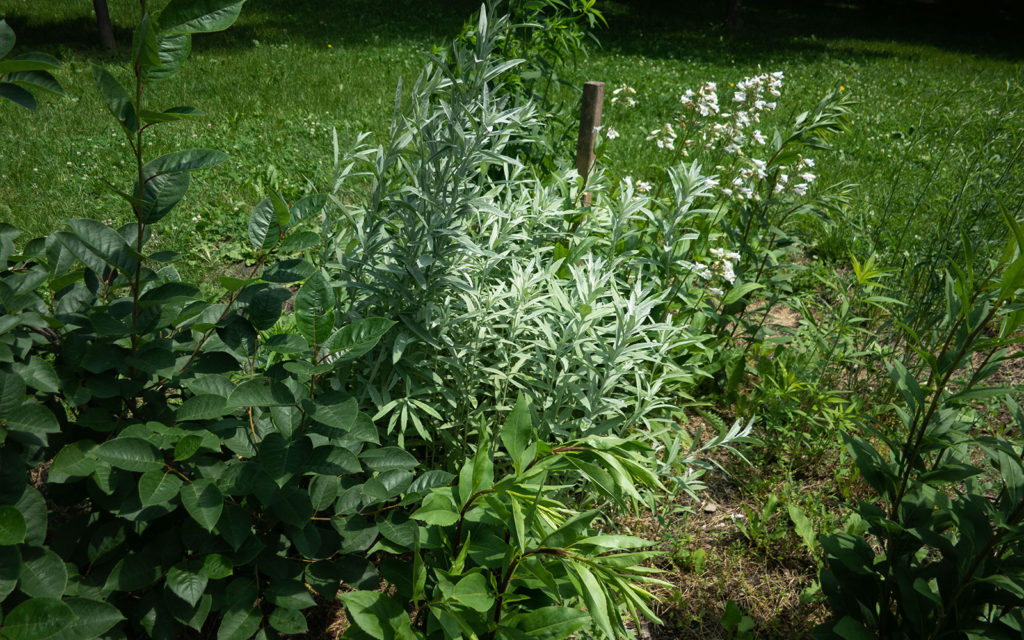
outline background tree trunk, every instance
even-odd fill
[[[114,37],[107,4],[107,0],[93,0],[93,3],[99,31],[101,43],[108,50],[116,50],[117,46]]]
[[[729,0],[728,5],[728,11],[725,23],[726,28],[731,31],[738,31],[742,26],[742,8],[741,4],[742,0]]]

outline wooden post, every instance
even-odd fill
[[[594,141],[601,122],[603,99],[605,84],[601,82],[589,81],[584,84],[576,162],[577,171],[583,179],[584,189],[586,186],[590,171],[595,163]],[[580,200],[582,207],[588,207],[592,201],[590,192],[583,192]]]

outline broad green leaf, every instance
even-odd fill
[[[158,39],[154,22],[149,13],[145,11],[138,26],[134,31],[130,58],[138,67],[143,75],[147,74],[151,69],[160,65],[160,59],[158,53]]]
[[[4,19],[0,19],[0,58],[5,57],[12,50],[16,40],[16,35],[12,28],[8,25]]]
[[[71,624],[56,636],[56,640],[82,640],[99,637],[125,618],[117,608],[106,602],[79,597],[64,598],[65,603],[70,606],[76,617]]]
[[[356,591],[339,594],[339,597],[348,610],[350,619],[365,633],[378,640],[391,640],[395,638],[410,638],[413,633],[408,615],[395,599],[383,593],[367,591]]]
[[[217,524],[224,506],[223,495],[213,482],[203,477],[181,487],[180,491],[182,502],[190,516],[206,530],[211,532]]]
[[[291,209],[291,218],[292,224],[296,224],[306,218],[320,214],[328,200],[328,196],[323,194],[312,194],[299,199]]]
[[[176,412],[176,418],[178,422],[219,418],[229,412],[227,408],[227,400],[223,397],[211,394],[201,394],[188,399],[182,405]]]
[[[253,608],[250,604],[250,608],[240,609],[232,609],[224,614],[216,636],[217,640],[249,640],[259,629],[263,618],[262,614],[258,608]]]
[[[139,477],[138,484],[139,497],[143,507],[162,504],[168,502],[178,495],[183,482],[177,476],[162,469],[154,469],[144,473]]]
[[[66,95],[58,81],[47,71],[21,71],[9,74],[7,78],[8,82],[14,83],[25,88],[30,88],[40,90],[60,96]]]
[[[140,111],[140,115],[144,122],[148,124],[171,122],[182,120],[190,120],[204,115],[204,113],[194,107],[185,106],[175,107],[162,111],[156,111],[144,110]]]
[[[307,279],[295,297],[295,311],[294,315],[297,328],[302,335],[310,344],[321,345],[326,341],[334,327],[334,315],[335,299],[333,291],[319,272]]]
[[[0,601],[3,601],[14,590],[18,580],[21,569],[21,556],[17,546],[0,546]]]
[[[23,556],[19,579],[19,586],[22,592],[31,597],[46,598],[58,598],[63,594],[67,584],[68,576],[66,567],[62,559],[52,550],[35,547],[23,549]]]
[[[282,283],[290,283],[304,280],[312,275],[315,271],[315,267],[309,262],[300,258],[293,258],[280,261],[268,267],[262,274],[262,279],[269,282]]]
[[[529,461],[523,460],[523,455],[527,448],[532,436],[532,422],[529,404],[524,394],[519,393],[515,407],[506,419],[501,432],[501,440],[514,465],[515,470],[518,474]]]
[[[233,568],[231,562],[228,557],[217,553],[213,553],[204,557],[201,569],[201,573],[205,576],[210,579],[216,580],[225,578],[233,574]]]
[[[10,83],[0,82],[0,97],[16,104],[33,112],[37,107],[37,102],[34,96],[27,90],[17,85]]]
[[[410,453],[398,447],[382,447],[365,450],[360,456],[360,461],[371,471],[383,472],[395,469],[412,469],[419,465],[418,460]]]
[[[353,398],[343,399],[339,396],[333,395],[325,395],[318,398],[312,416],[314,420],[327,426],[347,432],[355,425],[358,414],[358,402]]]
[[[158,157],[143,166],[143,175],[147,182],[161,175],[172,173],[192,171],[210,167],[225,162],[229,157],[222,151],[200,148],[194,148],[169,153]]]
[[[256,205],[250,215],[248,226],[248,234],[250,242],[257,251],[262,251],[270,248],[276,243],[280,235],[280,228],[277,222],[273,202],[270,198],[265,198]]]
[[[471,573],[458,581],[454,588],[452,597],[461,604],[474,610],[483,613],[487,612],[494,604],[494,598],[490,592],[487,579],[480,573]]]
[[[308,626],[305,618],[300,611],[282,607],[277,607],[271,614],[268,619],[270,626],[279,632],[285,634],[305,634],[308,630]]]
[[[261,379],[246,380],[237,386],[228,398],[228,407],[261,407],[294,405],[296,401],[286,386],[280,383],[266,383]]]
[[[527,613],[517,614],[508,621],[509,625],[525,633],[528,637],[533,638],[552,640],[560,640],[566,638],[587,624],[590,620],[590,615],[586,612],[574,608],[554,606],[547,606]]]
[[[135,437],[119,437],[101,444],[92,451],[98,458],[115,468],[122,469],[129,471],[144,472],[154,470],[163,470],[164,462],[159,450],[148,441]]]
[[[207,576],[193,570],[189,563],[180,563],[169,570],[166,577],[166,585],[173,593],[193,606],[197,604],[204,594],[208,580]]]
[[[172,0],[159,15],[159,23],[163,33],[172,35],[186,33],[214,32],[224,30],[233,24],[237,18],[245,0]]]
[[[284,304],[293,296],[292,292],[286,288],[266,283],[260,283],[248,284],[239,296],[238,300],[239,304],[244,305],[243,312],[257,330],[267,330],[273,327],[281,316]],[[299,336],[292,334],[279,334],[271,338],[279,341],[293,338],[299,342],[300,346],[299,352],[304,351],[306,346]],[[264,345],[269,347],[269,341]]]
[[[321,241],[321,237],[318,233],[310,231],[289,231],[279,246],[279,251],[284,252],[290,252],[301,251],[318,245]]]
[[[357,358],[371,350],[396,322],[385,318],[377,317],[370,317],[358,320],[335,331],[327,340],[326,347],[330,352],[340,354],[339,360],[343,361]]]
[[[752,291],[762,288],[764,285],[754,282],[748,282],[732,287],[725,296],[722,302],[723,306],[729,305],[739,300]]]
[[[186,172],[172,172],[154,176],[146,180],[142,193],[140,194],[136,184],[135,197],[144,203],[140,208],[141,212],[141,221],[148,224],[155,223],[169,214],[185,195],[190,185],[190,174]]]
[[[191,458],[199,449],[202,445],[204,438],[199,435],[192,434],[182,437],[176,444],[174,448],[174,460],[181,461]]]
[[[25,520],[18,508],[14,506],[0,506],[0,546],[14,545],[24,542],[27,529]]]
[[[46,434],[60,432],[59,423],[49,409],[42,405],[33,403],[26,403],[12,411],[5,417],[6,427],[9,431],[13,431],[29,433],[44,437]]]
[[[191,35],[187,33],[172,35],[162,33],[157,35],[158,42],[157,51],[160,66],[149,70],[147,79],[151,81],[164,79],[174,76],[180,69],[189,56],[191,49]]]
[[[80,253],[83,247],[106,264],[116,268],[125,274],[133,274],[138,266],[138,253],[132,249],[116,231],[98,221],[89,219],[72,219],[65,222],[81,246],[76,246],[70,243],[65,243],[66,247],[87,266],[94,267]]]
[[[126,133],[134,136],[138,128],[138,121],[132,99],[127,90],[108,71],[97,65],[92,65],[92,71],[96,85],[105,102],[108,109],[118,122]]]
[[[5,60],[0,61],[0,74],[12,72],[35,70],[55,70],[61,68],[61,63],[53,57],[47,54],[39,52],[27,52],[12,57]]]
[[[34,546],[44,546],[49,522],[49,515],[46,501],[41,492],[33,487],[25,487],[21,495],[14,506],[20,511],[26,525],[25,543]]]
[[[27,600],[18,605],[7,614],[3,621],[3,636],[5,640],[49,640],[56,637],[75,621],[75,613],[69,605],[57,598],[39,597]]]
[[[411,518],[419,520],[429,525],[445,527],[455,524],[459,519],[459,513],[450,497],[442,493],[431,493],[426,496],[419,508],[410,515]]]
[[[455,475],[443,470],[430,470],[423,473],[413,481],[407,491],[408,493],[413,494],[424,493],[436,487],[440,487],[449,486]]]
[[[261,594],[276,606],[297,610],[301,610],[312,607],[316,604],[308,590],[301,580],[278,579],[271,582],[269,586]]]
[[[37,356],[31,358],[27,363],[23,364],[16,363],[13,368],[15,372],[25,384],[45,393],[56,394],[61,391],[61,384],[53,365]]]

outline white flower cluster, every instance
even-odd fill
[[[690,270],[703,280],[710,281],[716,277],[720,277],[731,285],[736,281],[735,265],[740,259],[740,254],[720,248],[711,248],[709,252],[714,258],[710,265],[695,263],[690,266]],[[721,297],[724,293],[721,288],[709,286],[708,290],[717,297]]]
[[[645,139],[649,141],[654,140],[659,148],[671,150],[675,149],[675,142],[677,135],[671,123],[667,123],[660,128],[653,130]]]
[[[626,107],[634,107],[639,103],[633,96],[637,93],[635,89],[625,84],[623,84],[612,92],[613,96],[610,102],[614,104],[622,102]]]

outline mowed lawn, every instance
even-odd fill
[[[820,184],[848,182],[858,229],[838,251],[884,252],[927,232],[931,220],[948,206],[951,199],[987,201],[994,190],[1010,190],[998,198],[1009,206],[1020,191],[1019,141],[1024,102],[1021,46],[1005,16],[964,18],[923,3],[748,3],[743,28],[734,34],[721,28],[722,8],[716,5],[699,8],[637,1],[598,3],[609,24],[597,32],[588,58],[568,63],[562,77],[577,88],[585,80],[605,81],[609,92],[625,84],[638,91],[633,109],[606,101],[604,122],[621,135],[605,144],[604,163],[614,176],[649,177],[674,159],[645,139],[650,131],[675,118],[682,92],[716,80],[721,88],[761,72],[784,71],[785,82],[775,125],[812,106],[830,87],[839,86],[859,101],[840,151],[819,155]],[[228,151],[232,161],[202,175],[161,242],[189,253],[194,264],[241,258],[240,232],[250,207],[272,188],[293,196],[322,187],[330,177],[332,128],[343,146],[364,131],[386,136],[399,80],[411,83],[424,63],[423,51],[444,46],[479,5],[473,1],[318,2],[249,0],[238,23],[226,32],[195,37],[192,57],[179,78],[152,86],[151,98],[156,106],[196,105],[208,115],[194,122],[153,129],[148,154],[195,145]],[[34,49],[54,54],[66,64],[58,74],[70,98],[46,99],[35,114],[4,104],[0,113],[0,219],[39,236],[72,217],[120,220],[127,212],[101,180],[128,188],[130,170],[124,141],[106,114],[93,85],[90,65],[101,64],[122,73],[139,4],[126,0],[109,2],[120,46],[115,54],[100,49],[89,3],[58,0],[7,0],[3,10],[19,37],[16,53]],[[894,223],[894,217],[910,220],[910,227]]]

